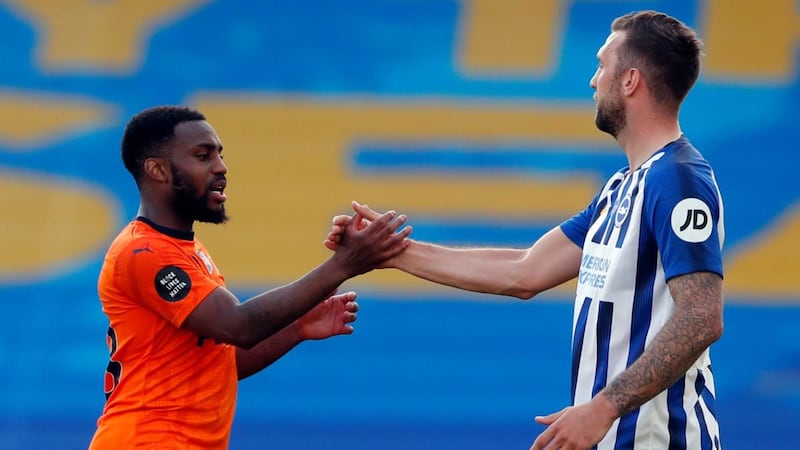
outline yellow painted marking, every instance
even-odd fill
[[[149,38],[158,27],[205,4],[209,0],[119,0],[113,1],[75,0],[5,0],[6,5],[13,11],[30,20],[36,29],[38,37],[36,55],[41,70],[45,72],[61,72],[65,71],[131,73],[141,65],[144,49]]]
[[[508,76],[514,74],[530,76],[535,75],[542,76],[555,69],[555,59],[559,52],[559,41],[562,35],[563,20],[566,13],[565,0],[463,0],[459,24],[459,35],[457,44],[459,69],[467,76],[486,74]]]
[[[0,259],[0,279],[12,282],[19,282],[46,275],[51,272],[73,268],[84,260],[101,257],[118,226],[116,218],[119,208],[116,202],[95,186],[84,185],[74,181],[54,178],[46,174],[11,172],[0,169],[0,192],[14,204],[26,206],[9,208],[0,217],[0,248],[2,252]]]
[[[751,1],[707,0],[701,3],[705,5],[703,32],[707,49],[705,63],[705,72],[706,76],[753,81],[752,78],[789,82],[796,79],[797,71],[796,51],[800,30],[800,16],[798,12],[796,0],[769,0]]]
[[[14,90],[0,90],[0,142],[4,150],[25,150],[56,138],[68,133],[72,134],[89,129],[94,129],[115,124],[118,114],[116,107],[93,100],[71,96],[37,92],[29,92]]]
[[[229,170],[228,208],[233,220],[222,227],[204,226],[198,236],[206,243],[230,282],[258,285],[291,281],[328,256],[328,251],[321,245],[333,214],[351,213],[350,202],[355,199],[382,210],[393,208],[410,215],[411,221],[421,216],[457,219],[467,217],[492,220],[561,220],[586,207],[602,181],[588,172],[562,178],[503,174],[389,173],[385,174],[353,173],[349,166],[347,153],[359,141],[398,143],[464,141],[488,145],[515,142],[572,144],[593,151],[618,152],[612,141],[593,127],[593,105],[548,105],[500,103],[465,103],[428,100],[405,103],[376,99],[350,99],[346,102],[250,96],[243,98],[202,93],[192,103],[205,113],[222,138]],[[404,288],[422,283],[385,271],[375,275],[386,284]]]
[[[725,268],[725,288],[728,292],[760,298],[790,299],[796,302],[800,293],[800,282],[797,274],[800,264],[800,203],[796,203],[784,217],[779,219],[770,229],[763,230],[760,234],[741,246],[737,253],[731,257]]]

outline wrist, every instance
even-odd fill
[[[359,275],[352,266],[348,264],[345,258],[344,258],[336,252],[323,262],[321,268],[324,267],[323,271],[326,281],[331,281],[335,287],[340,285],[349,279]]]
[[[603,390],[591,400],[598,414],[602,417],[606,417],[610,423],[612,422],[621,416],[619,409],[610,396]]]
[[[298,343],[308,339],[305,332],[303,325],[302,327],[301,319],[298,319],[287,326],[284,330],[285,336],[287,340],[293,343]]]
[[[402,271],[406,270],[408,258],[412,255],[412,253],[419,250],[420,243],[409,238],[408,239],[408,244],[406,248],[400,253],[385,262],[383,265],[384,268],[391,268],[398,269]]]

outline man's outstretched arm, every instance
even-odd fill
[[[511,296],[524,299],[528,299],[541,292],[562,284],[578,275],[582,252],[581,248],[570,241],[560,228],[556,227],[545,234],[528,249],[500,248],[455,248],[412,240],[404,252],[386,261],[381,268],[396,268],[420,278],[440,284],[470,291]],[[336,249],[341,233],[353,218],[346,216],[336,216],[327,239],[323,244],[330,249]],[[354,211],[368,222],[381,216],[368,207],[354,203]]]

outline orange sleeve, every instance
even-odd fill
[[[190,250],[172,241],[155,238],[147,240],[146,247],[149,251],[136,252],[132,251],[123,252],[127,259],[127,264],[119,264],[118,268],[126,273],[119,274],[120,278],[125,280],[136,301],[140,302],[144,307],[158,314],[179,328],[186,318],[220,283],[213,279],[204,266]],[[128,248],[136,246],[135,241]]]

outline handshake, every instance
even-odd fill
[[[413,230],[411,226],[404,226],[407,221],[407,216],[391,210],[381,214],[353,200],[352,205],[354,212],[353,216],[343,215],[338,215],[333,218],[331,228],[322,245],[335,252],[331,259],[338,261],[340,266],[346,270],[348,278],[368,272],[376,268],[391,267],[391,261],[406,250],[411,242],[408,237]]]

